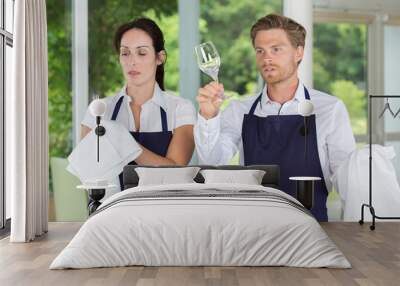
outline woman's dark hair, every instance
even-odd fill
[[[132,29],[139,29],[147,33],[151,37],[156,54],[157,55],[161,51],[165,51],[163,34],[161,30],[157,24],[153,20],[146,18],[138,18],[122,25],[118,28],[115,34],[114,41],[114,46],[118,53],[120,52],[121,39],[125,32]],[[156,80],[161,89],[164,90],[164,67],[165,62],[157,66],[156,75]]]

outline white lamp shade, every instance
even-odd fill
[[[304,101],[300,101],[300,103],[298,105],[298,113],[303,116],[310,116],[312,113],[314,109],[314,107],[310,100],[302,100]]]
[[[89,109],[90,113],[94,116],[103,116],[105,113],[106,109],[106,105],[103,100],[99,99],[94,99],[89,106]]]

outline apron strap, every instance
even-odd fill
[[[162,131],[165,133],[166,132],[168,132],[167,115],[163,108],[160,105],[160,111],[162,127]]]
[[[111,120],[116,120],[117,117],[122,103],[123,101],[124,96],[121,96],[116,105],[113,111],[113,114],[112,115]]]
[[[164,132],[168,132],[167,115],[163,108],[161,106],[160,109],[160,114],[161,118],[162,130]],[[121,96],[116,105],[113,111],[113,113],[111,119],[112,120],[116,120],[124,98],[125,97]]]
[[[251,107],[250,111],[249,112],[250,115],[254,115],[255,108],[256,108],[258,103],[261,102],[262,94],[262,92],[257,98]]]
[[[256,108],[258,103],[260,102],[262,97],[262,92],[257,98],[251,107],[250,111],[249,112],[250,115],[254,115],[254,112]],[[306,87],[304,87],[305,99],[310,100],[310,96],[308,91]]]
[[[310,96],[308,91],[306,87],[304,87],[305,98],[308,100],[310,100]]]

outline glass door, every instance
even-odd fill
[[[350,117],[351,124],[357,144],[360,147],[367,143],[367,64],[368,55],[367,52],[368,41],[367,37],[368,31],[368,26],[364,23],[338,22],[332,23],[326,22],[314,24],[313,53],[313,70],[314,88],[340,98],[345,104]],[[335,190],[329,194],[327,204],[329,221],[336,221],[342,219],[342,206],[339,195]]]
[[[398,73],[398,68],[400,64],[400,57],[399,53],[400,49],[400,25],[385,25],[384,30],[384,90],[385,95],[395,95],[400,96],[400,83]],[[392,161],[396,170],[398,181],[400,177],[400,98],[394,98],[389,101],[391,108],[395,115],[395,117],[388,113],[385,113],[384,121],[385,139],[385,145],[394,147],[396,153],[396,157]]]
[[[6,128],[5,113],[6,100],[11,96],[11,81],[13,34],[14,6],[14,0],[0,0],[0,64],[1,62],[0,71],[0,229],[4,230],[5,226],[8,228],[4,231],[8,231],[11,214],[10,208],[11,200],[10,202],[11,195],[7,190],[10,188],[6,188],[5,175],[6,168],[5,167],[5,132]],[[1,235],[4,232],[0,232]]]

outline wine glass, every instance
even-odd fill
[[[218,82],[218,74],[220,66],[220,57],[217,50],[212,42],[206,42],[196,46],[195,49],[197,60],[198,65],[201,71],[210,76],[214,81]]]
[[[195,51],[198,65],[201,71],[211,77],[214,81],[219,82],[218,77],[219,70],[221,62],[220,57],[217,50],[214,45],[211,41],[195,46]],[[225,99],[229,97],[224,95],[223,95],[220,99]]]

